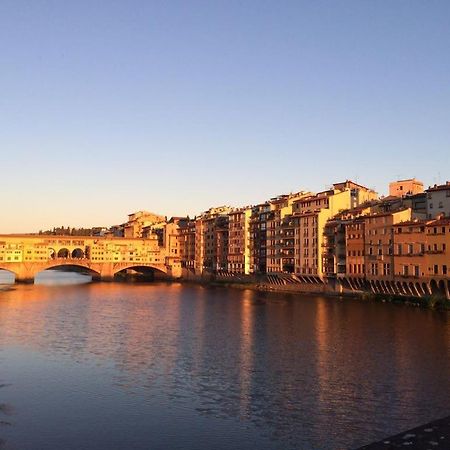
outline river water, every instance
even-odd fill
[[[0,438],[4,449],[86,450],[167,449],[211,450],[224,449],[351,449],[450,413],[450,323],[448,314],[386,304],[326,298],[320,296],[265,293],[243,290],[160,283],[142,284],[112,283],[67,284],[87,280],[66,274],[52,283],[51,277],[38,280],[41,284],[0,286]]]

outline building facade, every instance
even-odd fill
[[[250,274],[251,257],[250,244],[250,228],[252,212],[252,208],[248,207],[246,208],[242,208],[232,211],[228,215],[228,248],[227,261],[228,259],[227,269],[229,273],[238,274]]]
[[[447,181],[446,184],[440,185],[435,185],[432,187],[428,188],[426,192],[427,196],[427,217],[430,219],[434,219],[442,215],[446,217],[450,217],[450,181]]]
[[[409,179],[400,180],[389,183],[389,195],[396,197],[402,197],[408,195],[413,195],[422,193],[424,190],[424,186],[422,182],[414,178]]]

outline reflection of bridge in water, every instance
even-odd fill
[[[0,269],[6,270],[13,273],[17,282],[33,282],[36,274],[44,270],[55,268],[75,268],[90,273],[96,280],[112,280],[115,275],[128,269],[144,272],[159,272],[171,277],[180,277],[181,267],[178,258],[168,255],[168,251],[163,247],[159,246],[156,238],[145,239],[65,236],[33,235],[0,235]]]

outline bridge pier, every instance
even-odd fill
[[[113,263],[104,263],[101,268],[100,276],[99,277],[100,281],[105,282],[110,282],[114,281],[114,270]]]
[[[22,284],[33,284],[34,282],[34,277],[22,277],[16,276],[15,281],[15,283]]]
[[[114,276],[109,274],[101,274],[100,277],[96,277],[95,281],[110,282],[114,281]],[[93,279],[94,281],[94,278]]]
[[[35,273],[25,264],[20,264],[22,265],[18,265],[18,267],[16,271],[15,272],[15,281],[16,283],[25,284],[33,284],[34,282]]]

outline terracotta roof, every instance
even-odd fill
[[[450,223],[450,218],[441,218],[443,219],[439,219],[433,220],[428,222],[426,226],[433,227],[431,226],[436,226],[449,225]]]
[[[432,191],[449,190],[450,190],[450,181],[447,181],[446,184],[440,185],[435,185],[431,187],[431,185],[427,190],[427,192]]]
[[[397,226],[413,226],[411,225],[421,226],[425,225],[430,221],[428,220],[409,220],[411,221],[400,222],[394,225]]]
[[[402,208],[400,208],[393,211],[383,212],[367,215],[362,216],[365,218],[373,218],[378,217],[389,216],[398,213],[403,212],[412,208],[404,207]]]

